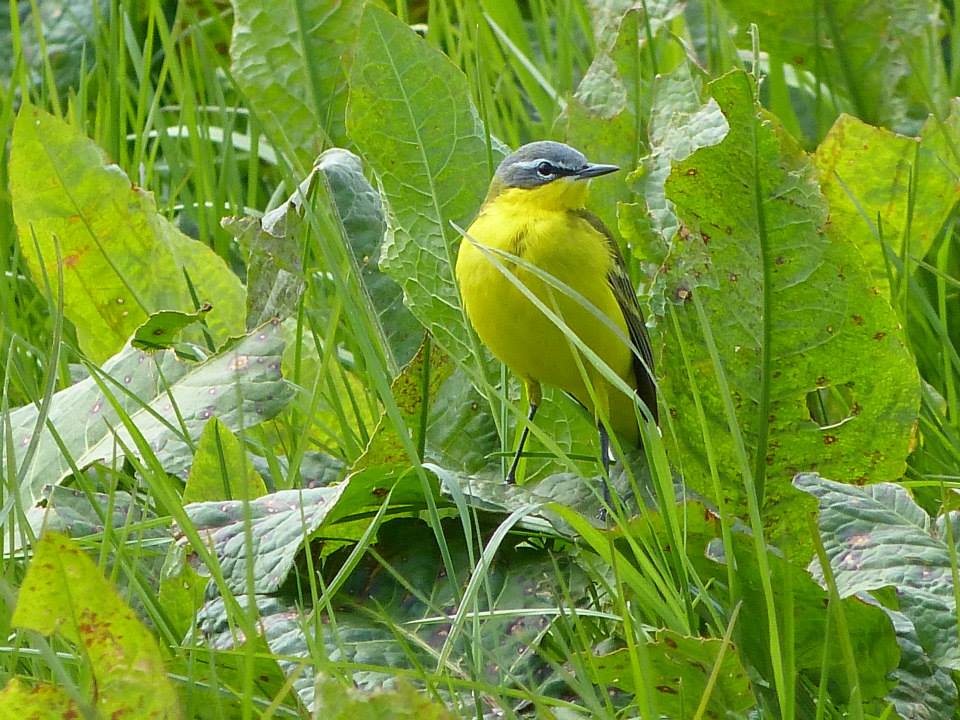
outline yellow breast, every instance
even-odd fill
[[[571,339],[525,295],[518,282],[563,319],[567,327],[633,388],[634,382],[630,348],[622,339],[628,336],[627,325],[606,277],[614,262],[605,237],[580,216],[569,211],[568,198],[558,196],[553,183],[539,190],[509,190],[487,203],[461,242],[456,271],[467,315],[484,344],[521,378],[552,385],[570,393],[589,409],[595,408],[586,384],[591,384],[595,395],[607,408],[616,431],[636,438],[636,422],[631,399],[612,389],[587,358],[579,358]],[[586,300],[591,307],[586,307],[570,293],[553,286],[522,265],[485,249],[513,254],[552,276]],[[609,318],[621,334],[612,331],[600,317]],[[554,195],[540,198],[535,195],[549,189]]]

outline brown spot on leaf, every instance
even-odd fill
[[[824,444],[827,445],[831,445],[836,443],[837,441],[837,437],[832,435],[827,435],[825,436],[824,437]]]
[[[864,323],[864,319],[861,315],[857,314],[853,314],[851,317],[852,321],[855,325],[862,326]]]

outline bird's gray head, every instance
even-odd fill
[[[591,164],[582,153],[565,144],[552,141],[539,141],[526,144],[505,158],[500,164],[495,174],[494,181],[499,188],[536,188],[562,178],[587,179],[619,170],[618,166]]]

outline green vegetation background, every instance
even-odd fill
[[[960,15],[948,0],[809,0],[781,5],[743,0],[433,0],[425,2],[14,0],[0,9],[0,350],[2,357],[0,628],[0,717],[283,717],[956,718],[960,651],[957,489],[960,485],[957,201],[960,196]],[[502,484],[504,466],[525,419],[517,384],[482,348],[464,318],[452,272],[457,247],[499,160],[512,146],[553,137],[624,169],[614,180],[595,183],[592,206],[620,238],[654,340],[663,427],[644,427],[644,449],[616,466],[617,506],[608,527],[598,523],[599,465],[591,422],[557,392],[538,416],[519,488]]]

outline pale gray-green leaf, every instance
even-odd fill
[[[956,670],[960,667],[955,598],[951,570],[951,550],[948,546],[943,517],[934,520],[916,504],[903,487],[890,483],[859,486],[831,481],[812,473],[797,475],[794,481],[796,487],[816,497],[820,506],[818,525],[838,590],[843,597],[891,586],[898,594],[901,612],[914,623],[920,644],[936,664]],[[954,524],[954,552],[960,552],[960,514],[951,511],[948,520]],[[812,570],[817,577],[822,577],[819,563],[813,563]]]

